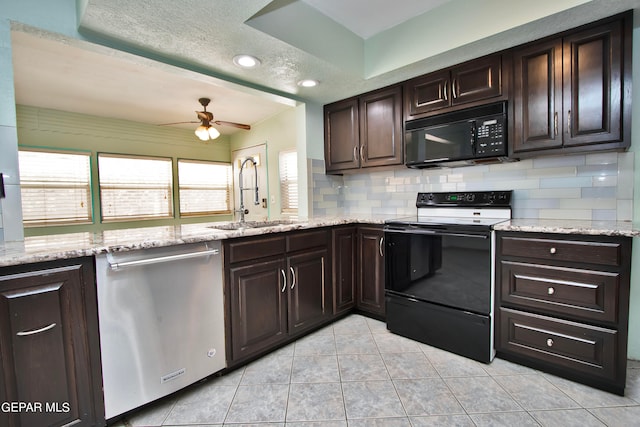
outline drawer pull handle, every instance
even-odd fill
[[[555,289],[553,287],[549,287],[548,290],[548,295],[553,295],[555,293]]]
[[[552,347],[554,343],[552,339],[550,338],[548,339],[547,339],[546,343],[548,347]]]
[[[551,247],[549,252],[551,253],[549,254],[555,254],[557,251],[555,247]]]
[[[47,331],[54,328],[56,325],[55,321],[54,323],[53,323],[49,325],[38,329],[25,331],[21,331],[16,333],[17,336],[26,336],[33,335]]]

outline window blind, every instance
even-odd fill
[[[279,153],[279,155],[280,190],[281,196],[281,207],[282,213],[293,214],[297,214],[298,210],[298,184],[297,161],[297,151],[284,151]]]
[[[178,160],[178,171],[180,212],[180,216],[192,216],[216,214],[231,214],[232,168],[231,164],[186,160]]]
[[[104,222],[130,220],[167,218],[173,217],[172,172],[172,160],[167,158],[121,156],[101,153],[98,157],[100,191],[102,218]]]
[[[25,227],[79,224],[92,222],[90,161],[90,155],[83,153],[62,153],[19,150],[20,183],[22,203],[23,223]]]

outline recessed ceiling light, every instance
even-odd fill
[[[257,58],[250,55],[243,54],[241,55],[236,55],[233,59],[234,64],[243,68],[252,68],[260,65],[261,61]]]
[[[297,84],[302,87],[314,87],[318,85],[320,83],[316,80],[310,79],[306,79],[304,80],[300,80]]]

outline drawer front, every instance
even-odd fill
[[[590,321],[616,323],[618,319],[618,307],[620,283],[620,274],[615,272],[606,272],[530,264],[506,261],[502,261],[500,266],[501,270],[501,286],[500,291],[501,305],[515,305],[525,308],[541,309],[552,314],[574,317]]]
[[[302,250],[319,247],[326,247],[328,244],[328,232],[325,228],[320,230],[315,230],[291,233],[287,235],[287,252]]]
[[[229,263],[235,263],[272,256],[284,255],[285,249],[285,237],[282,235],[278,236],[253,238],[248,239],[234,240],[230,241],[225,248]]]
[[[620,243],[613,242],[609,243],[605,242],[598,242],[571,240],[560,240],[541,238],[533,238],[501,237],[501,256],[513,256],[546,260],[577,262],[591,264],[611,266],[620,266],[622,249]]]
[[[552,364],[603,379],[616,379],[616,359],[619,339],[617,331],[530,314],[508,309],[500,308],[500,331],[497,345],[498,350],[516,354]]]

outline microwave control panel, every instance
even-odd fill
[[[501,117],[484,120],[476,120],[476,156],[482,157],[489,156],[507,156],[506,137],[506,128],[504,119]]]

